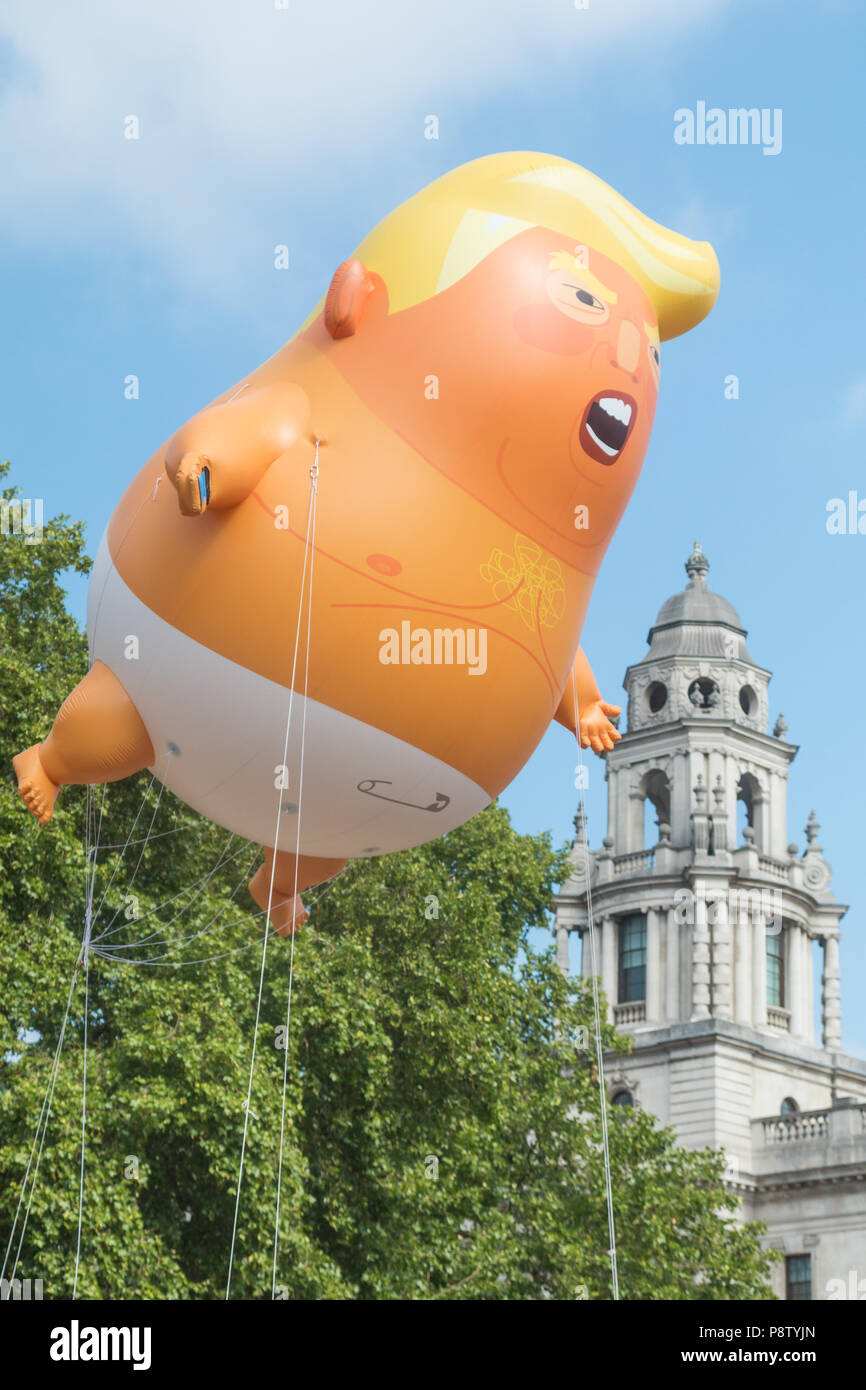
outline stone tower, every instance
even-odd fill
[[[578,813],[570,876],[557,897],[555,928],[560,964],[568,970],[568,933],[581,934],[583,975],[592,973],[587,936],[587,879],[589,875],[598,965],[612,1023],[636,1039],[630,1057],[608,1059],[612,1101],[643,1106],[676,1128],[682,1144],[725,1148],[731,1184],[743,1199],[743,1217],[768,1221],[768,1243],[787,1252],[777,1292],[793,1297],[831,1298],[834,1279],[862,1278],[866,1298],[866,1063],[840,1053],[839,929],[847,907],[836,902],[813,811],[805,830],[805,849],[787,841],[787,784],[797,747],[787,741],[782,715],[768,734],[768,671],[755,663],[746,646],[746,632],[733,605],[707,587],[708,562],[697,542],[686,563],[687,586],[664,603],[648,636],[648,652],[626,671],[627,731],[606,758],[609,821],[601,850],[589,849],[584,818]],[[813,955],[822,952],[820,1037],[815,1036]]]

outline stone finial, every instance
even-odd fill
[[[790,842],[787,847],[787,853],[793,858],[799,854],[799,845],[795,842]]]
[[[660,821],[658,826],[659,834],[659,844],[670,844],[671,836],[671,826],[666,822]]]
[[[587,814],[583,805],[580,805],[574,817],[574,827],[576,834],[576,839],[581,842],[587,839],[586,829],[587,825]]]
[[[713,795],[717,814],[723,810],[725,794],[725,790],[723,784],[721,774],[717,775],[716,783],[713,789]]]
[[[773,736],[780,739],[783,738],[789,727],[782,713],[780,713],[775,723],[773,730]]]
[[[706,789],[703,783],[703,775],[698,773],[696,783],[693,789],[698,810],[703,810],[706,802]]]
[[[823,856],[822,850],[818,842],[819,823],[814,810],[811,810],[805,830],[807,843],[801,862],[803,873],[803,885],[808,892],[824,901],[833,901],[833,895],[830,886],[832,871]]]
[[[704,784],[703,775],[699,773],[694,787],[695,807],[691,813],[692,846],[696,854],[702,856],[712,852],[711,839],[711,822],[706,807],[707,790]]]
[[[703,585],[706,581],[706,575],[710,566],[706,557],[703,553],[700,542],[695,541],[693,551],[685,563],[685,568],[691,585]]]

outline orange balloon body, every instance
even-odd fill
[[[492,156],[455,171],[391,214],[338,271],[320,308],[287,345],[196,415],[159,448],[127,489],[110,521],[94,570],[88,617],[92,656],[113,673],[143,723],[135,754],[191,805],[240,834],[293,850],[300,796],[300,728],[306,741],[300,852],[328,862],[418,844],[465,820],[505,787],[531,755],[553,717],[573,725],[572,672],[581,706],[592,705],[597,752],[616,737],[578,642],[595,578],[641,468],[652,426],[659,379],[659,340],[684,331],[710,310],[718,273],[712,250],[657,227],[584,169],[543,156]],[[312,575],[306,580],[310,642],[301,602],[311,474],[319,441]],[[37,787],[24,797],[41,818],[47,792],[30,749],[22,775]],[[297,709],[285,768],[281,752],[293,668]],[[48,739],[39,758],[56,769],[76,761]],[[66,746],[75,743],[74,721],[65,721]]]

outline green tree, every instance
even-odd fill
[[[284,1062],[287,1078],[277,1284],[291,1298],[537,1299],[610,1296],[607,1223],[590,997],[583,981],[564,981],[550,952],[532,946],[566,862],[546,835],[520,837],[495,805],[458,830],[414,851],[356,863],[318,894],[309,922],[296,939],[289,1050],[283,1048],[291,951],[277,938],[268,947],[232,1284],[234,1297],[270,1295]],[[87,973],[87,1122],[79,1297],[214,1298],[224,1294],[255,1019],[263,924],[244,887],[258,851],[204,821],[143,775],[90,797],[90,837],[103,845],[93,872],[95,949]],[[69,1296],[75,1263],[82,1112],[85,971],[77,969],[85,904],[88,798],[83,789],[64,789],[50,826],[41,830],[20,806],[9,767],[13,753],[45,734],[62,699],[86,668],[86,642],[64,606],[63,572],[88,572],[81,527],[60,516],[47,526],[40,545],[9,536],[0,542],[0,865],[0,1250],[5,1250],[70,991],[73,998],[17,1274],[43,1280],[46,1298]],[[642,1111],[611,1114],[610,1141],[622,1297],[634,1299],[767,1298],[769,1261],[756,1227],[736,1227],[721,1178],[722,1155],[684,1151]],[[627,1043],[605,1028],[604,1045],[622,1050]]]

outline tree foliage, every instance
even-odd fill
[[[519,836],[495,805],[460,829],[422,848],[355,864],[319,894],[309,922],[296,939],[288,1055],[284,1047],[291,947],[277,938],[269,940],[232,1282],[233,1297],[270,1297],[284,1065],[287,1083],[276,1288],[280,1297],[341,1299],[562,1299],[611,1297],[601,1135],[590,995],[584,981],[564,981],[550,952],[532,946],[566,862],[547,835]],[[45,735],[64,696],[87,669],[86,639],[64,607],[63,573],[88,571],[82,527],[59,516],[36,545],[14,535],[0,539],[0,880],[0,1247],[5,1251],[72,984],[72,1001],[17,1273],[42,1280],[46,1297],[69,1297],[75,1264],[82,1122],[85,970],[76,968],[82,938],[88,833],[102,845],[94,870],[94,943],[87,975],[87,1108],[79,1297],[212,1299],[225,1293],[264,928],[245,886],[259,851],[196,816],[144,775],[94,792],[65,788],[50,826],[40,830],[18,801],[10,766],[12,754]],[[626,1299],[769,1298],[768,1261],[757,1227],[736,1226],[722,1180],[722,1155],[681,1149],[645,1112],[612,1112],[609,1127],[621,1294]],[[604,1045],[622,1050],[625,1041],[605,1027]]]

